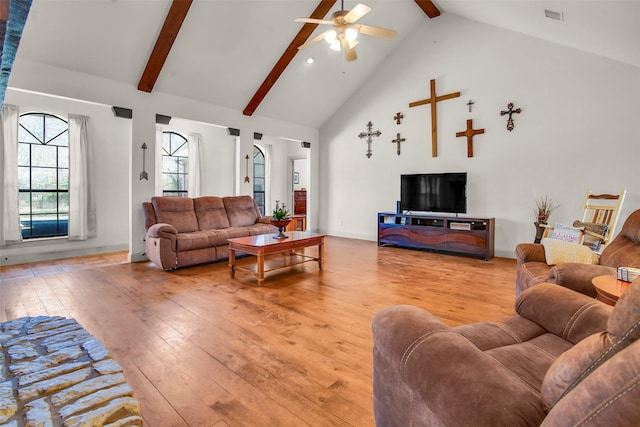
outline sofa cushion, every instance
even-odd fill
[[[543,402],[546,408],[551,408],[561,399],[602,364],[640,338],[640,279],[637,279],[622,295],[609,318],[606,331],[592,335],[576,344],[575,346],[558,357],[545,376],[542,389]]]
[[[255,224],[260,215],[256,205],[252,197],[248,196],[231,196],[222,198],[228,217],[230,226],[236,227],[249,226]]]
[[[153,205],[156,219],[158,223],[167,223],[173,225],[177,230],[180,233],[197,231],[199,229],[194,207],[193,199],[186,197],[152,197],[151,202]]]
[[[592,372],[553,407],[541,425],[542,427],[559,426],[590,426],[623,427],[640,425],[640,340],[635,342],[617,353]]]
[[[194,198],[194,206],[199,228],[200,230],[221,229],[229,227],[229,222],[222,198],[211,196]]]
[[[205,248],[215,246],[211,244],[210,237],[207,231],[194,231],[196,232],[185,233],[181,233],[177,234],[177,251],[180,252],[193,250]]]

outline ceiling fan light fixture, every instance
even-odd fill
[[[341,45],[340,41],[336,38],[330,45],[330,49],[337,51],[340,51],[341,49]]]
[[[337,33],[335,30],[330,30],[326,32],[325,33],[324,39],[330,44],[336,43]]]
[[[350,42],[352,42],[356,40],[358,36],[358,31],[353,28],[349,27],[350,28],[347,28],[345,32],[346,40]]]

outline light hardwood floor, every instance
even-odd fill
[[[451,325],[480,321],[514,314],[515,260],[496,258],[491,261],[379,246],[374,242],[327,237],[323,271],[313,262],[292,269],[267,274],[264,287],[257,287],[255,278],[240,274],[230,280],[226,261],[164,273],[151,263],[122,264],[100,267],[98,262],[88,268],[21,278],[4,276],[0,285],[0,321],[26,316],[57,315],[76,318],[88,331],[101,340],[125,370],[125,374],[142,406],[143,417],[147,426],[373,426],[372,383],[372,345],[371,322],[376,311],[393,304],[413,304],[429,310]],[[83,264],[83,258],[75,258],[74,263]]]

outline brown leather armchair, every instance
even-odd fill
[[[640,285],[639,278],[623,294],[614,308],[592,298],[557,285],[544,283],[527,290],[516,300],[516,316],[508,318],[450,328],[430,313],[417,307],[402,305],[384,308],[373,319],[373,397],[375,421],[378,427],[397,426],[597,426],[618,427],[640,425]]]
[[[529,243],[518,244],[515,251],[517,263],[516,270],[516,297],[523,291],[536,284],[546,282],[554,283],[593,297],[597,294],[591,281],[594,277],[604,275],[615,275],[618,266],[633,267],[640,268],[640,210],[636,210],[625,221],[620,232],[603,251],[599,259],[599,264],[560,263],[554,266],[546,264],[544,248],[541,244]]]

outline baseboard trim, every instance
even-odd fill
[[[31,253],[19,254],[0,257],[0,266],[7,266],[21,264],[54,260],[82,256],[103,254],[106,253],[124,251],[129,249],[128,245],[111,245],[109,246],[95,247],[89,248],[62,250],[58,251],[35,252]]]

